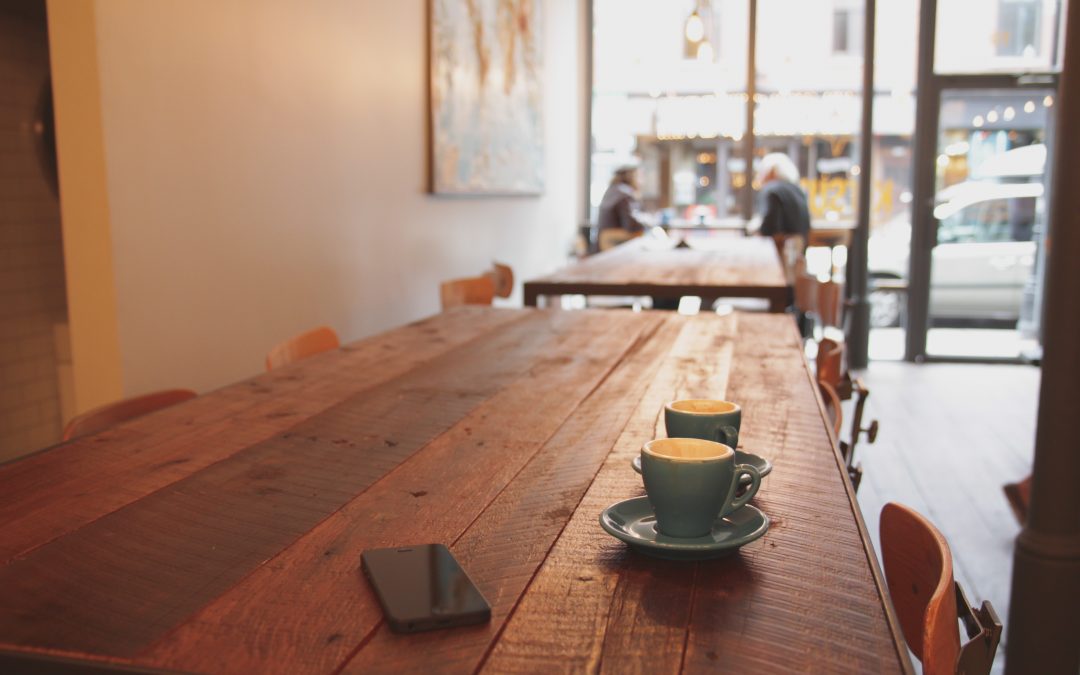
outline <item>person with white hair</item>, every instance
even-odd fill
[[[599,208],[598,221],[599,236],[598,241],[600,250],[605,250],[642,234],[646,225],[636,217],[635,213],[638,209],[636,194],[637,164],[624,164],[615,170],[610,184],[603,197]]]
[[[762,219],[759,234],[784,239],[797,239],[800,254],[804,251],[810,228],[810,219],[806,195],[798,185],[800,177],[798,169],[789,157],[781,153],[772,153],[764,156],[760,161],[755,179],[761,186]]]

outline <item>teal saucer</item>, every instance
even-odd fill
[[[772,464],[764,458],[754,454],[736,450],[736,464],[749,464],[757,469],[762,479],[772,471]],[[632,466],[636,472],[641,473],[641,462],[640,453],[632,459]],[[748,476],[743,476],[742,484],[749,484],[750,480]]]
[[[676,560],[700,560],[721,557],[735,552],[738,548],[763,536],[769,527],[769,518],[761,511],[750,505],[743,506],[725,517],[716,520],[710,533],[702,537],[690,538],[671,537],[657,532],[655,516],[647,498],[643,496],[622,501],[610,506],[601,513],[599,521],[604,530],[644,554],[660,558]]]

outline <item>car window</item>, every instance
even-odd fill
[[[956,243],[977,243],[1023,241],[1031,241],[1036,214],[1036,197],[1019,197],[1006,199],[991,199],[972,204],[939,221],[938,234],[938,244]]]

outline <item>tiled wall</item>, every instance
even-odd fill
[[[0,6],[0,462],[59,441],[62,420],[58,376],[58,357],[63,358],[64,346],[58,349],[55,335],[66,336],[66,306],[59,206],[57,199],[43,176],[36,146],[35,112],[49,69],[44,1],[5,0]]]

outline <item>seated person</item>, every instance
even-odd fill
[[[788,284],[793,284],[797,263],[804,255],[810,229],[810,219],[806,195],[799,186],[799,171],[790,158],[781,153],[771,153],[761,159],[756,176],[757,181],[761,186],[760,198],[762,215],[759,234],[773,237],[784,266]]]
[[[616,169],[599,208],[599,249],[603,251],[642,234],[647,226],[637,217],[638,205],[635,194],[637,186],[637,167],[633,165],[623,165]]]

